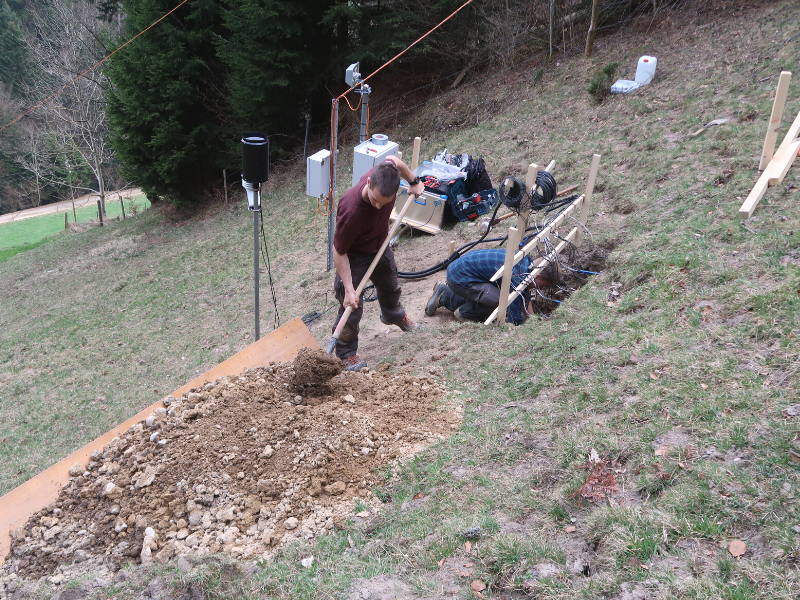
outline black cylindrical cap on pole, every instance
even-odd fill
[[[258,184],[266,182],[269,177],[269,141],[267,136],[262,133],[253,132],[244,134],[241,140],[242,144],[242,178],[249,183]]]

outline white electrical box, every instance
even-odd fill
[[[318,198],[326,197],[330,191],[330,166],[331,154],[329,150],[321,150],[307,158],[307,172],[306,195]]]
[[[354,185],[360,180],[362,176],[389,156],[398,154],[399,146],[397,143],[389,141],[387,136],[382,134],[374,134],[371,138],[355,147],[354,152],[353,175],[352,185]]]

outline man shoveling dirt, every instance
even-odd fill
[[[336,355],[347,363],[347,370],[357,371],[367,366],[357,355],[359,326],[363,311],[363,299],[356,297],[356,288],[364,277],[388,234],[389,220],[399,187],[401,176],[410,182],[409,195],[421,195],[425,187],[402,160],[392,155],[383,162],[369,171],[350,189],[340,199],[337,211],[336,230],[333,242],[333,255],[337,273],[334,284],[335,295],[340,304],[339,312],[332,329],[333,333],[348,306],[352,311],[336,343]],[[392,250],[388,246],[369,277],[375,287],[381,311],[380,319],[384,324],[396,325],[404,331],[416,330],[420,327],[408,318],[400,301],[401,290],[397,274],[397,268]]]

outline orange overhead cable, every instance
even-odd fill
[[[447,17],[426,33],[411,44],[405,49],[394,57],[385,63],[368,76],[359,82],[359,85],[364,83],[387,66],[402,56],[418,43],[424,39],[468,5],[472,3],[473,0],[468,0]],[[352,86],[339,96],[337,100],[342,98],[357,86]]]
[[[361,85],[390,64],[398,59],[406,53],[417,44],[449,20],[464,8],[473,2],[473,0],[468,0],[435,26],[394,57],[385,63],[357,84]],[[324,201],[320,200],[318,202],[317,212],[326,216],[330,215],[333,210],[335,200],[333,197],[333,184],[335,176],[334,172],[335,156],[336,149],[331,147],[331,161],[330,172],[331,188]],[[360,106],[361,102],[354,109],[346,97],[356,86],[352,86],[339,96],[333,100],[331,114],[331,137],[332,145],[336,137],[336,133],[335,129],[338,124],[334,122],[337,106],[340,99],[344,98],[347,103],[349,108],[354,111]],[[369,106],[367,106],[367,129],[369,126]]]
[[[189,0],[183,0],[183,1],[150,25],[145,29],[119,47],[112,52],[66,84],[60,89],[35,105],[27,111],[2,127],[0,131],[1,132],[13,124],[17,122],[32,112],[39,107],[55,97],[67,88],[109,59],[116,53],[131,43],[150,29],[159,23],[174,12]]]

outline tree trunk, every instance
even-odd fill
[[[599,11],[599,4],[600,0],[593,0],[590,27],[587,39],[585,51],[585,56],[590,57],[592,53],[594,38],[597,27],[597,23]]]

